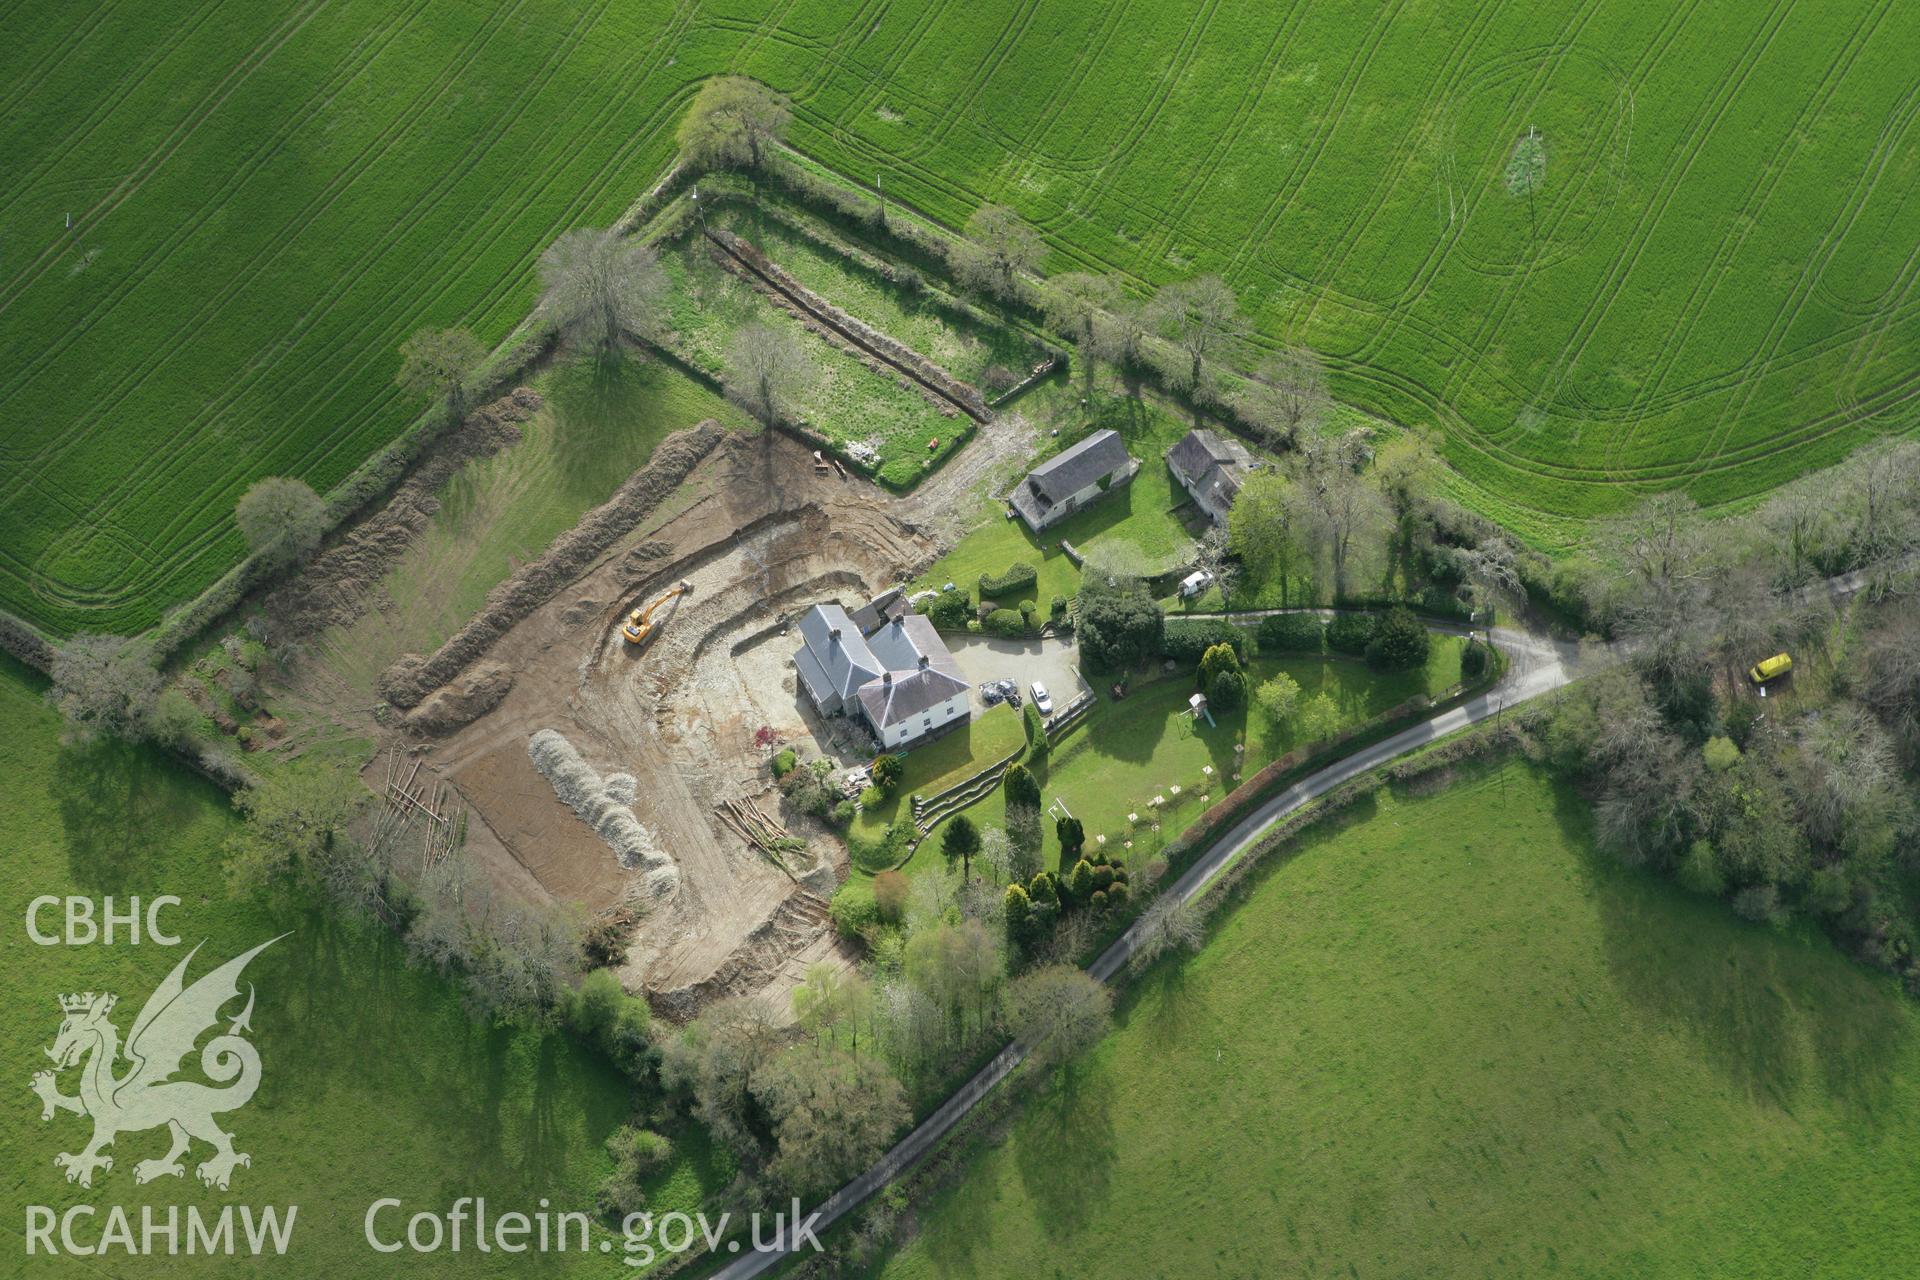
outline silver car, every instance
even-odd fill
[[[1042,715],[1049,715],[1054,708],[1048,691],[1042,682],[1036,681],[1031,684],[1032,703]]]

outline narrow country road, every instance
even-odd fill
[[[1364,748],[1307,777],[1268,800],[1228,831],[1164,892],[1188,901],[1274,822],[1344,782],[1448,734],[1490,718],[1508,708],[1558,688],[1616,659],[1607,651],[1590,651],[1584,668],[1579,645],[1546,640],[1522,631],[1495,627],[1492,639],[1508,660],[1508,670],[1489,692]],[[808,1225],[817,1235],[883,1188],[934,1146],[993,1088],[1008,1076],[1026,1056],[1025,1046],[1011,1042],[871,1167],[816,1207]],[[769,1248],[737,1257],[711,1275],[717,1280],[747,1280],[769,1273],[792,1249],[796,1234],[789,1229]],[[1122,970],[1138,943],[1140,926],[1137,921],[1088,968],[1093,976],[1106,983]],[[1434,623],[1430,629],[1464,635],[1466,628]],[[810,1248],[805,1235],[798,1236],[801,1247]]]

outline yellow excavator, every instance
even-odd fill
[[[638,645],[649,637],[655,625],[651,618],[655,612],[670,601],[693,590],[692,583],[684,580],[642,608],[635,609],[622,629],[622,635],[628,643]]]

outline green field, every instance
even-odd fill
[[[146,996],[195,942],[206,944],[191,976],[284,931],[292,933],[249,966],[259,996],[252,1023],[263,1066],[261,1091],[248,1107],[222,1118],[254,1163],[235,1172],[231,1201],[300,1206],[291,1258],[313,1275],[373,1275],[378,1261],[362,1240],[360,1219],[374,1199],[394,1195],[417,1207],[443,1209],[459,1194],[487,1195],[497,1206],[591,1208],[594,1186],[612,1165],[601,1144],[629,1116],[631,1084],[607,1063],[556,1034],[476,1025],[453,984],[407,967],[391,935],[294,904],[270,906],[230,899],[221,879],[219,849],[234,825],[225,797],[158,753],[112,746],[62,748],[59,722],[18,667],[0,658],[0,714],[10,729],[0,747],[9,801],[0,811],[1,1019],[0,1072],[16,1092],[0,1130],[0,1179],[12,1208],[0,1228],[5,1274],[103,1274],[82,1261],[23,1263],[20,1205],[124,1204],[131,1207],[218,1203],[191,1176],[135,1187],[133,1164],[164,1153],[164,1132],[127,1133],[112,1150],[117,1162],[89,1191],[67,1184],[52,1162],[56,1152],[79,1150],[89,1130],[84,1119],[63,1113],[44,1125],[26,1086],[61,1024],[57,996],[87,989],[120,994],[116,1023],[125,1034]],[[151,898],[165,892],[184,901],[162,919],[184,939],[180,950],[141,945],[43,948],[30,944],[23,924],[29,899],[44,894]],[[680,1158],[653,1189],[652,1208],[692,1210],[730,1174],[696,1129],[680,1136]],[[114,1258],[111,1274],[255,1275],[260,1265],[247,1258],[155,1260],[131,1268]],[[521,1274],[511,1259],[468,1252],[409,1259],[408,1272],[429,1275]],[[555,1258],[540,1274],[607,1274],[605,1258]]]
[[[1154,973],[1122,1002],[1118,1027],[1059,1089],[1025,1101],[1008,1135],[977,1147],[962,1178],[918,1208],[925,1231],[877,1273],[898,1278],[1098,1275],[1846,1277],[1900,1274],[1920,1243],[1920,1173],[1909,1140],[1920,1128],[1920,1016],[1889,980],[1858,968],[1812,932],[1775,933],[1594,854],[1585,804],[1524,766],[1512,764],[1425,799],[1382,796],[1269,870],[1183,967]]]
[[[28,0],[0,14],[0,366],[0,602],[60,630],[140,627],[217,576],[238,554],[231,503],[255,476],[292,472],[324,489],[407,424],[413,412],[392,385],[397,343],[417,326],[465,323],[495,341],[527,311],[536,254],[564,227],[610,221],[670,160],[672,125],[698,80],[721,69],[750,73],[793,95],[797,147],[950,223],[997,199],[1035,219],[1051,243],[1050,269],[1112,268],[1141,288],[1199,271],[1221,271],[1254,310],[1261,343],[1306,342],[1328,354],[1338,395],[1392,420],[1440,424],[1463,497],[1550,546],[1649,488],[1682,483],[1709,505],[1745,497],[1837,457],[1875,431],[1914,429],[1920,368],[1920,136],[1904,10],[1892,0],[1841,0],[1817,6],[1630,0],[1551,6],[1368,3],[1037,6],[738,1],[731,5],[490,0],[466,6],[244,0],[114,8]],[[1544,185],[1532,201],[1511,194],[1501,177],[1519,139],[1537,128],[1546,152]]]

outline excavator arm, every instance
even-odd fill
[[[691,592],[693,588],[690,581],[683,581],[642,608],[634,610],[622,630],[623,637],[628,643],[639,644],[648,638],[654,627],[652,617],[655,612],[673,599]]]

